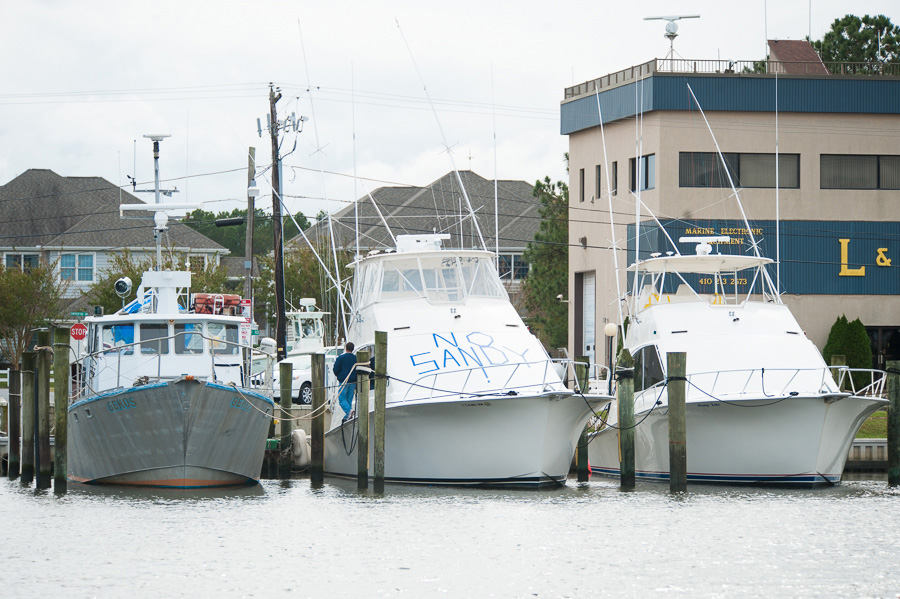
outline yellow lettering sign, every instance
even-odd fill
[[[855,269],[850,269],[848,266],[848,248],[850,239],[839,239],[841,247],[841,268],[838,276],[865,276],[865,265]]]
[[[887,252],[887,248],[880,248],[876,250],[878,254],[876,260],[876,264],[883,267],[891,265],[891,259],[887,258],[885,254]]]

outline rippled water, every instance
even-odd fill
[[[834,488],[814,490],[768,490],[691,486],[685,496],[671,496],[667,486],[640,482],[636,491],[623,493],[614,479],[594,477],[590,483],[569,482],[564,489],[536,492],[387,486],[385,495],[356,491],[355,482],[330,479],[315,489],[306,477],[233,491],[198,492],[104,488],[73,485],[63,498],[0,479],[0,531],[3,541],[0,587],[4,597],[379,597],[890,597],[900,597],[900,489],[888,489],[884,481],[851,481]]]

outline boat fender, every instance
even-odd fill
[[[311,451],[308,437],[303,429],[297,429],[292,432],[292,460],[294,465],[300,468],[304,468],[308,466],[310,462],[310,457]]]

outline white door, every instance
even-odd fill
[[[595,284],[596,276],[594,272],[583,274],[582,298],[583,314],[583,326],[582,337],[584,346],[580,355],[589,356],[591,364],[595,363],[596,358],[595,331],[595,299],[596,295],[595,290]]]

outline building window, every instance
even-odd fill
[[[612,163],[611,176],[610,174],[611,179],[610,183],[611,193],[613,196],[617,196],[617,160]]]
[[[499,259],[499,274],[502,281],[519,281],[525,279],[528,273],[528,265],[525,261],[522,254],[500,254]]]
[[[206,255],[193,256],[189,256],[189,267],[192,272],[197,273],[204,271],[206,266]]]
[[[638,176],[638,169],[635,167],[638,166],[640,171],[640,190],[653,189],[655,186],[655,155],[648,155],[640,158],[640,163],[636,165],[636,161],[634,158],[630,159],[630,187],[631,191],[636,191],[636,179]]]
[[[93,276],[94,258],[93,254],[62,254],[60,257],[60,279],[70,281],[93,282]]]
[[[595,176],[595,196],[599,201],[602,197],[601,186],[602,179],[601,178],[601,165],[596,165],[595,170],[596,171]]]
[[[583,203],[585,200],[585,171],[583,168],[579,170],[579,201]]]
[[[723,153],[722,157],[728,166],[728,172],[723,167],[722,160],[716,152],[680,152],[679,157],[679,187],[730,188],[729,173],[736,188],[776,188],[775,153]],[[799,189],[799,154],[778,154],[778,188]]]
[[[856,155],[830,155],[822,154],[820,158],[820,189],[888,189],[893,190],[900,189],[900,156]]]
[[[4,261],[6,268],[15,268],[23,271],[27,271],[38,266],[40,261],[39,254],[36,253],[32,254],[20,253],[16,254],[10,253],[6,253]]]

